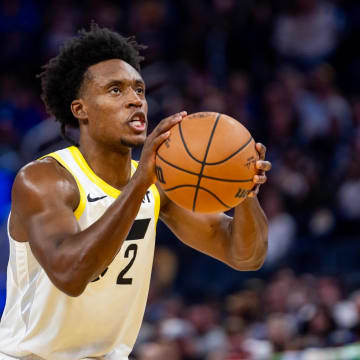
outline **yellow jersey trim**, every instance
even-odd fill
[[[79,203],[77,207],[74,211],[74,216],[75,216],[77,220],[79,220],[85,209],[86,203],[86,194],[81,184],[78,180],[77,178],[69,167],[59,154],[58,154],[54,152],[49,154],[48,154],[39,158],[42,159],[47,157],[51,157],[53,158],[72,174],[77,184],[79,191],[80,195],[80,199]]]
[[[94,172],[90,167],[83,156],[78,148],[74,146],[68,147],[68,149],[76,162],[81,169],[88,178],[108,195],[114,198],[116,198],[120,195],[121,191],[115,188],[107,183],[94,173]],[[134,174],[131,170],[131,176]]]
[[[104,192],[114,198],[117,198],[121,193],[121,191],[113,187],[97,176],[89,166],[78,148],[73,146],[67,148],[70,152],[72,156],[80,168],[89,179],[91,181],[101,188]],[[39,158],[41,159],[47,157],[52,157],[56,160],[65,168],[72,174],[78,186],[80,194],[80,201],[78,207],[75,209],[74,214],[78,221],[83,213],[86,205],[86,194],[82,186],[72,171],[58,153],[54,152]],[[157,223],[159,215],[160,209],[160,196],[157,188],[155,184],[152,184],[149,189],[153,194],[154,199],[155,203],[154,206],[155,224]],[[131,160],[132,168],[131,173],[131,177],[133,174],[133,170],[137,168],[138,164],[135,160]]]
[[[152,184],[149,189],[153,194],[154,199],[155,203],[154,210],[155,220],[155,224],[157,223],[159,215],[160,209],[160,196],[157,188],[155,184]],[[138,163],[137,161],[133,160],[132,159],[132,163],[135,169],[137,169]]]
[[[154,197],[155,203],[154,209],[155,217],[155,224],[157,223],[159,215],[160,209],[160,195],[158,190],[155,184],[153,184],[150,186],[150,190],[152,191]]]
[[[136,170],[138,166],[138,162],[134,160],[131,160],[131,162],[135,170]],[[130,174],[133,175],[133,174],[134,173]]]

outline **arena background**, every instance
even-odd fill
[[[57,54],[60,45],[83,27],[88,28],[91,20],[127,35],[136,35],[138,41],[148,46],[142,73],[148,87],[150,130],[164,117],[184,109],[189,113],[208,110],[226,113],[241,121],[268,149],[267,157],[274,164],[267,184],[262,187],[259,197],[269,220],[269,253],[264,267],[258,272],[238,272],[183,245],[161,223],[158,228],[157,249],[147,311],[133,356],[139,360],[340,359],[360,359],[360,292],[359,252],[360,198],[360,1],[280,0],[177,0],[66,1],[4,0],[0,4],[0,222],[0,268],[1,312],[4,304],[8,247],[6,220],[10,207],[10,190],[15,174],[22,165],[43,154],[66,145],[61,139],[58,124],[48,117],[40,100],[39,81],[36,76],[48,59]]]

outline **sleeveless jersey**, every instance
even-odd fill
[[[7,295],[6,304],[0,325],[0,359],[2,359],[1,353],[16,358],[56,360],[75,360],[89,358],[97,358],[113,360],[127,360],[136,339],[142,321],[148,294],[154,251],[156,226],[160,205],[160,196],[154,184],[147,191],[131,229],[119,252],[111,263],[98,278],[88,284],[84,292],[79,297],[70,297],[55,287],[35,258],[28,243],[17,242],[9,236],[10,252],[7,274]],[[71,147],[46,155],[55,159],[72,174],[76,181],[80,192],[80,202],[74,214],[82,230],[86,229],[100,217],[119,195],[120,191],[112,187],[97,176],[88,165],[77,147]],[[132,161],[132,173],[136,170],[137,163]]]

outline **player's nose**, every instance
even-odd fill
[[[140,107],[143,105],[143,101],[136,92],[132,89],[128,92],[128,97],[126,103],[126,107]]]

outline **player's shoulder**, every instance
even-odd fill
[[[77,184],[70,173],[52,157],[45,157],[40,159],[32,161],[21,168],[17,174],[15,180],[15,184],[19,183],[20,184],[28,185],[33,184],[40,184],[45,183],[49,185],[57,183],[59,181],[63,181]]]
[[[76,182],[72,175],[61,165],[54,159],[50,157],[46,157],[31,162],[22,167],[17,174],[15,178],[12,190],[12,197],[13,201],[27,199],[46,196],[51,197],[57,196],[58,198],[66,197],[78,196],[78,191]]]

